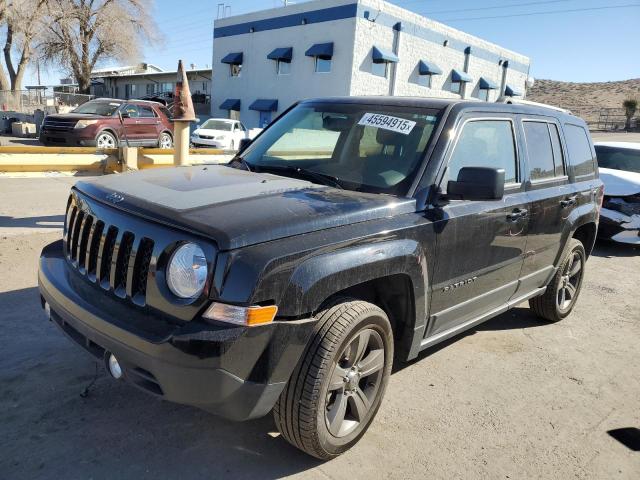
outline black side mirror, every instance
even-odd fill
[[[456,181],[449,181],[447,185],[447,196],[465,200],[499,200],[503,198],[504,192],[505,170],[501,169],[482,167],[463,167],[460,170]]]
[[[252,139],[246,138],[244,138],[240,140],[239,144],[238,153],[240,153],[246,149],[252,142]]]
[[[118,114],[121,120],[122,119],[130,118],[130,116],[129,112],[120,110],[119,112],[118,110]]]

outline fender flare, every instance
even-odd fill
[[[403,348],[410,357],[417,355],[426,325],[427,301],[427,260],[420,243],[411,239],[395,239],[386,241],[348,247],[340,250],[311,257],[297,266],[290,278],[280,302],[284,309],[278,313],[283,315],[300,316],[316,312],[327,299],[339,292],[365,282],[392,275],[401,274],[409,277],[413,300],[413,314],[405,321],[404,336],[401,340]]]

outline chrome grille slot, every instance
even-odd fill
[[[100,284],[103,288],[108,290],[110,287],[110,279],[113,255],[116,242],[116,238],[118,234],[118,230],[115,226],[110,226],[107,232],[104,242],[100,265],[100,274],[99,278]]]
[[[76,206],[74,206],[68,210],[67,222],[65,228],[64,236],[64,240],[66,248],[66,252],[67,256],[70,256],[71,248],[71,232],[73,231],[73,227],[78,210]]]
[[[124,232],[120,241],[115,268],[113,286],[115,294],[122,298],[126,298],[126,292],[128,268],[129,262],[131,257],[131,253],[133,248],[134,236],[131,232]]]
[[[79,270],[84,274],[86,270],[86,254],[87,244],[89,239],[89,235],[93,224],[93,217],[90,215],[86,215],[84,219],[79,237],[77,259]]]
[[[76,215],[74,223],[72,227],[70,251],[70,258],[74,263],[77,259],[77,250],[79,237],[82,224],[85,216],[84,212],[80,210]]]
[[[140,242],[136,255],[132,278],[131,296],[133,301],[143,307],[145,303],[147,280],[153,251],[154,243],[151,239],[144,237]]]
[[[104,228],[104,222],[98,220],[95,224],[91,234],[88,247],[86,264],[87,274],[92,281],[95,281],[97,277],[96,273],[97,271],[97,267],[99,250]]]

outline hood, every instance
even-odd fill
[[[87,119],[106,118],[110,118],[112,117],[98,115],[94,114],[76,113],[67,113],[63,114],[53,114],[47,115],[46,119],[61,119],[65,120],[74,119],[80,120],[81,119]]]
[[[640,193],[640,173],[606,168],[599,168],[600,177],[604,184],[604,192],[606,196],[628,196],[638,194]]]
[[[264,173],[256,173],[219,165],[198,166],[161,169],[101,177],[95,180],[78,182],[75,188],[101,202],[109,204],[107,197],[117,198],[116,208],[149,218],[214,239],[221,250],[232,249],[295,235],[415,211],[415,200],[343,190],[314,184],[306,181]]]
[[[230,135],[232,132],[227,130],[207,129],[199,128],[194,131],[194,133],[195,133],[207,135],[212,136],[226,135]]]

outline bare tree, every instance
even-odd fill
[[[0,21],[6,27],[4,48],[3,46],[4,59],[9,78],[8,82],[3,70],[0,79],[0,84],[4,84],[3,90],[9,87],[14,91],[22,89],[22,80],[33,56],[35,39],[41,28],[42,15],[47,4],[47,0],[2,0],[0,8]],[[17,56],[14,62],[14,55]]]
[[[46,61],[67,69],[75,78],[82,93],[88,93],[91,80],[91,72],[96,65],[107,60],[134,61],[139,59],[145,43],[154,43],[159,39],[154,21],[148,14],[152,10],[153,0],[47,0],[47,18],[44,26],[46,33],[42,45],[43,56]]]

